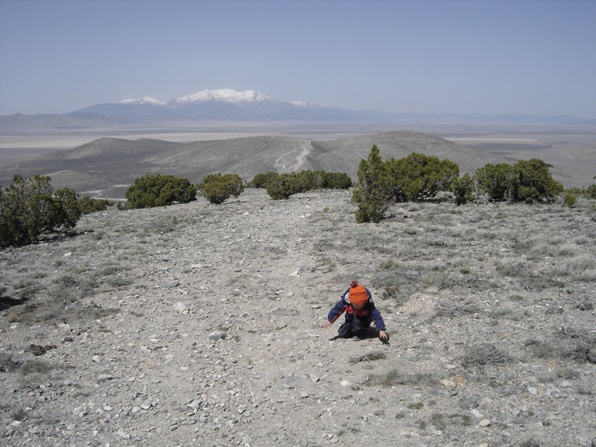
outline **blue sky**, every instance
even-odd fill
[[[565,114],[596,118],[596,0],[193,0],[0,0],[0,115],[16,113],[63,113],[99,103],[151,96],[164,101],[206,89],[256,90],[281,101],[313,101],[335,106],[395,112],[448,113],[518,113]]]

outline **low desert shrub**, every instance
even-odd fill
[[[454,202],[459,206],[471,202],[475,199],[474,191],[475,187],[475,179],[466,172],[463,176],[454,178],[451,185],[451,190],[454,196]]]
[[[14,361],[11,354],[5,353],[0,353],[0,372],[13,371],[17,369],[19,365],[18,364],[18,363]]]
[[[271,198],[275,200],[286,200],[293,195],[304,191],[302,182],[295,173],[283,173],[285,174],[280,174],[270,179],[266,186],[266,191]]]
[[[352,182],[348,175],[344,173],[335,173],[331,172],[306,170],[304,171],[279,174],[275,173],[267,173],[260,176],[256,176],[251,183],[253,185],[261,185],[266,188],[268,194],[275,200],[283,199],[287,199],[292,195],[309,191],[323,189],[348,189],[352,186]]]
[[[472,368],[478,366],[507,363],[510,361],[510,357],[491,344],[480,344],[469,347],[461,360],[461,364],[466,368]]]
[[[452,318],[475,314],[480,312],[481,310],[479,307],[471,303],[457,303],[450,300],[442,300],[437,303],[435,311],[437,317],[447,317]]]
[[[489,163],[476,171],[475,175],[479,192],[488,196],[489,200],[498,202],[508,200],[510,196],[510,191],[514,176],[510,165],[503,163],[495,164]]]
[[[252,180],[249,182],[249,186],[253,188],[266,188],[267,184],[273,179],[279,175],[278,173],[273,171],[268,171],[270,172],[260,173],[254,176]]]
[[[103,211],[107,209],[111,204],[111,202],[105,199],[95,199],[88,196],[84,196],[79,199],[78,205],[80,210],[82,214],[89,214],[94,212]]]
[[[395,368],[386,373],[378,375],[371,375],[365,384],[369,386],[379,386],[387,388],[398,385],[426,385],[430,386],[436,382],[436,377],[430,373],[418,373],[404,374]],[[419,402],[412,408],[419,409],[418,406],[422,409],[423,404]]]
[[[437,156],[429,156],[418,153],[412,153],[406,157],[396,160],[392,159],[386,162],[386,167],[390,177],[395,201],[399,202],[410,201],[417,201],[436,197],[440,191],[450,191],[454,180],[459,178],[459,165],[447,159],[440,160]],[[469,176],[459,182],[459,186],[463,188],[462,197],[466,196],[466,186],[472,185]]]
[[[486,194],[491,201],[501,201],[510,200],[514,202],[524,202],[528,203],[541,202],[552,203],[564,189],[562,184],[553,179],[549,170],[553,166],[541,160],[535,158],[530,160],[520,160],[513,165],[509,165],[505,163],[495,164],[488,164],[477,170],[475,175],[480,193]]]
[[[567,192],[564,197],[563,202],[564,206],[569,207],[574,207],[576,202],[576,195],[572,193]]]
[[[558,195],[563,192],[563,188],[562,184],[554,180],[549,171],[551,165],[539,159],[533,159],[529,160],[520,160],[513,165],[514,179],[512,184],[511,195],[513,201],[530,203],[537,202],[553,202]]]
[[[68,188],[63,188],[53,193],[50,177],[37,175],[26,179],[19,175],[15,175],[12,183],[7,188],[0,188],[0,247],[11,246],[22,246],[35,242],[40,235],[47,232],[56,232],[63,231],[73,228],[79,219],[81,214],[78,204],[78,196],[74,191]]]
[[[280,175],[286,175],[294,178],[296,182],[293,186],[293,193],[305,192],[310,190],[325,189],[349,189],[352,185],[352,181],[346,173],[341,173],[321,171],[304,170],[299,172],[293,173],[280,174],[272,171],[258,174],[249,182],[249,186],[255,188],[267,188],[268,184],[273,181],[278,180]]]
[[[26,417],[26,412],[22,407],[21,409],[20,407],[10,412],[10,418],[15,421],[23,421]]]
[[[592,199],[596,199],[596,184],[593,184],[586,188],[585,193],[587,197]]]
[[[346,173],[328,172],[323,172],[323,183],[322,188],[331,189],[349,189],[353,184],[351,179]]]
[[[28,360],[21,366],[20,371],[23,375],[36,374],[41,374],[49,372],[52,368],[52,366],[46,362],[41,360]]]
[[[125,194],[127,202],[124,208],[149,208],[170,205],[176,203],[187,203],[196,199],[197,188],[184,178],[179,178],[172,175],[166,175],[159,174],[155,175],[146,175],[135,179],[134,184],[129,187]]]
[[[236,174],[225,174],[218,173],[207,175],[197,187],[201,191],[202,195],[208,199],[211,204],[220,204],[232,196],[237,197],[244,191],[244,187],[243,180]]]
[[[377,223],[381,221],[390,204],[393,200],[394,196],[390,177],[387,169],[381,158],[379,150],[376,145],[373,145],[367,159],[360,162],[358,173],[358,178],[359,182],[352,195],[352,199],[358,206],[356,213],[356,222],[361,223],[370,222]]]

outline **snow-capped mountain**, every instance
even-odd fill
[[[307,107],[316,108],[329,108],[331,107],[320,103],[311,102],[303,101],[293,101],[290,103],[298,107],[309,108]]]
[[[416,122],[447,122],[480,123],[484,122],[507,123],[552,123],[596,125],[596,120],[562,116],[518,115],[477,115],[388,113],[372,110],[353,110],[304,101],[286,102],[277,100],[254,90],[238,91],[231,89],[220,89],[216,90],[204,90],[164,101],[148,96],[137,99],[125,99],[117,102],[98,104],[65,114],[45,115],[28,115],[14,114],[0,117],[0,132],[47,129],[77,129],[128,126],[153,126],[161,124],[181,122],[215,121],[309,123],[375,124],[383,126]]]
[[[185,96],[177,97],[168,102],[169,105],[194,104],[216,101],[233,104],[240,104],[260,102],[276,102],[272,98],[253,90],[242,91],[238,91],[231,89],[220,89],[216,90],[204,90],[191,94]]]
[[[249,121],[267,120],[324,121],[367,120],[366,112],[324,106],[320,104],[305,102],[288,102],[280,101],[254,90],[238,91],[231,89],[217,89],[215,90],[204,90],[194,93],[177,97],[165,102],[149,96],[138,99],[128,99],[112,103],[99,104],[78,110],[71,114],[99,114],[106,118],[132,120],[226,120]]]
[[[138,99],[128,99],[122,100],[117,102],[117,104],[136,104],[143,105],[147,104],[151,105],[160,106],[165,105],[165,103],[155,98],[149,96],[145,96],[145,97]]]

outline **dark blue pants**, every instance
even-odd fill
[[[370,317],[366,316],[362,317],[355,316],[351,314],[346,314],[345,322],[341,325],[338,331],[340,338],[353,338],[351,337],[365,338],[367,335],[367,329],[371,326],[371,321]]]

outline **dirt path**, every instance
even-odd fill
[[[296,150],[288,152],[279,157],[275,162],[275,166],[283,173],[295,172],[301,169],[305,159],[313,149],[310,140],[298,140],[299,147]],[[296,156],[292,155],[298,153]]]

